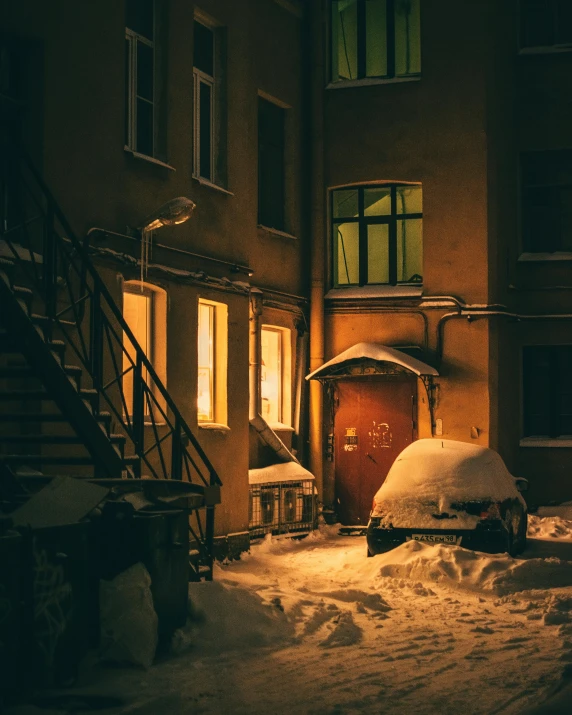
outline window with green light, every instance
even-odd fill
[[[385,184],[381,185],[359,186],[335,189],[331,193],[332,250],[333,260],[333,287],[362,286],[376,284],[387,285],[410,284],[420,285],[423,279],[422,230],[422,185],[402,184]]]
[[[420,35],[420,0],[331,0],[331,81],[335,82],[371,78],[404,78],[419,75],[421,70]]]

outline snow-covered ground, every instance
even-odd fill
[[[430,714],[435,715],[572,712],[572,566],[572,506],[570,514],[557,511],[530,517],[529,546],[521,558],[472,552],[458,547],[410,542],[386,554],[366,559],[365,537],[339,536],[334,527],[326,527],[301,541],[265,539],[240,560],[217,567],[214,582],[190,585],[193,615],[187,627],[176,634],[174,645],[177,652],[148,669],[94,667],[84,674],[74,696],[89,693],[119,697],[124,704],[104,711],[113,715],[246,714],[289,714],[352,715],[360,713]],[[77,712],[61,706],[51,710],[15,709],[13,714]]]

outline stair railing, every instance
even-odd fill
[[[7,256],[18,265],[34,288],[35,299],[39,298],[46,321],[44,334],[48,340],[54,336],[56,326],[91,378],[92,389],[96,390],[114,416],[136,457],[127,476],[141,477],[144,468],[148,477],[183,480],[203,484],[207,508],[204,528],[198,514],[190,532],[200,549],[205,548],[212,564],[212,546],[214,534],[214,505],[218,500],[220,478],[132,331],[90,258],[86,247],[78,240],[66,218],[29,158],[21,151],[11,150],[1,178],[0,241],[7,247]]]

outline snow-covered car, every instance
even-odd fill
[[[391,467],[385,480],[375,496],[367,529],[367,552],[369,556],[384,552],[410,540],[432,543],[456,544],[467,548],[490,553],[507,552],[514,556],[525,548],[527,527],[527,506],[520,492],[527,481],[511,476],[499,454],[491,449],[457,441],[432,438],[418,440],[402,451]]]

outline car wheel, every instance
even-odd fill
[[[367,551],[367,557],[370,558],[374,556],[374,555],[370,550],[368,546]]]

